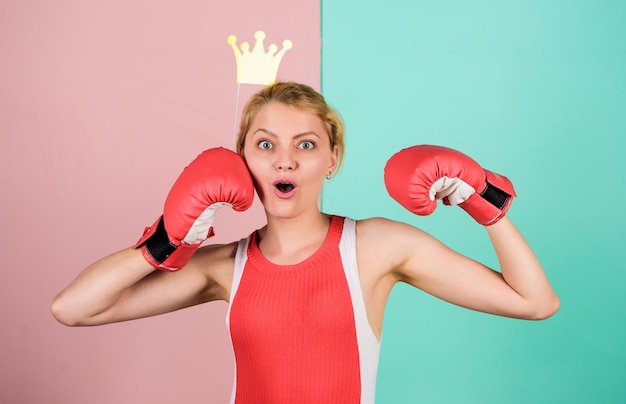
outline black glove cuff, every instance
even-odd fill
[[[157,263],[162,263],[175,251],[177,247],[171,243],[165,229],[163,217],[162,216],[153,234],[146,240],[144,244],[147,251]]]
[[[491,204],[497,208],[501,210],[506,206],[511,197],[511,195],[493,185],[488,182],[486,182],[487,185],[480,195],[484,199]]]

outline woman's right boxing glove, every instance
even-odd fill
[[[156,268],[168,271],[176,271],[181,269],[205,240],[214,235],[212,226],[217,209],[227,205],[238,211],[244,211],[251,206],[254,196],[254,189],[251,176],[242,157],[234,152],[224,148],[213,148],[203,152],[184,169],[172,187],[165,201],[163,213],[152,226],[145,229],[144,233],[133,247],[141,249],[146,260]]]

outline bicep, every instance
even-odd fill
[[[211,265],[216,266],[221,264],[218,262],[208,263],[209,258],[206,250],[200,249],[190,260],[188,264],[180,270],[175,272],[169,272],[158,270],[154,271],[124,291],[116,302],[108,309],[92,318],[93,324],[99,324],[124,321],[153,316],[170,312],[221,298],[220,286],[209,274],[206,267]]]
[[[398,255],[400,259],[394,270],[398,280],[409,284],[445,301],[474,310],[494,314],[511,317],[525,317],[525,303],[523,298],[507,284],[500,273],[478,262],[451,249],[433,237],[416,228],[405,228],[402,232]]]

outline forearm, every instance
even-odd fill
[[[499,261],[504,281],[529,304],[529,317],[539,319],[551,316],[559,308],[559,300],[550,283],[540,263],[532,250],[522,235],[508,218],[504,217],[496,223],[486,228],[493,245]]]
[[[128,248],[103,258],[95,262],[88,267],[53,300],[52,309],[54,317],[59,321],[67,325],[82,325],[90,323],[90,319],[105,312],[115,305],[125,292],[155,270],[144,258],[140,250]]]

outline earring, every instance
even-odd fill
[[[333,172],[332,171],[327,175],[325,177],[326,180],[330,180],[332,177]]]

